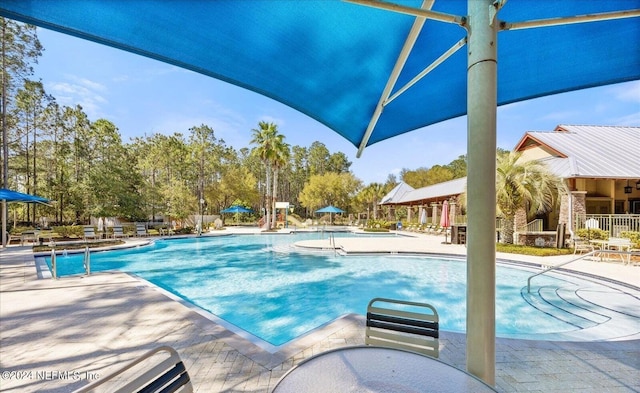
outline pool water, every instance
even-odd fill
[[[289,246],[300,240],[318,239],[327,235],[314,233],[293,235],[249,235],[157,240],[148,246],[131,249],[91,253],[91,271],[118,270],[135,274],[275,346],[281,345],[346,313],[364,314],[369,300],[375,297],[389,297],[431,303],[439,311],[441,330],[464,332],[466,327],[466,265],[464,260],[382,255],[362,256],[342,256],[331,253],[299,253]],[[560,319],[532,307],[524,298],[523,290],[532,271],[498,265],[497,271],[496,316],[496,334],[503,337],[536,335],[576,330],[576,325],[570,321]],[[82,253],[57,256],[58,276],[84,273]],[[566,285],[563,276],[544,275],[536,278],[536,285],[554,287]],[[581,285],[578,278],[572,278],[572,285]]]

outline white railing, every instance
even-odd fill
[[[640,232],[640,214],[606,214],[600,215],[588,214],[576,217],[575,226],[576,229],[588,228],[595,229],[601,229],[609,232],[610,237],[620,237],[620,233],[625,231]]]
[[[624,262],[624,256],[627,256],[627,262],[624,264],[630,263],[632,256],[640,256],[640,252],[636,251],[603,250],[595,250],[585,254],[577,257],[568,261],[561,263],[557,265],[547,267],[543,270],[530,276],[527,280],[527,293],[530,293],[531,289],[531,280],[535,277],[546,273],[550,271],[555,270],[570,263],[587,258],[587,257],[598,256],[600,257],[600,261],[604,261],[603,260],[602,254],[616,254],[622,256]]]
[[[542,232],[543,230],[543,220],[541,219],[536,219],[526,224],[526,226],[521,229],[520,232]]]

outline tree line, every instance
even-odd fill
[[[390,174],[385,183],[364,184],[350,171],[351,163],[343,152],[332,152],[319,140],[308,146],[289,146],[275,123],[260,122],[253,131],[250,146],[237,149],[228,145],[207,124],[195,125],[186,132],[156,133],[124,142],[116,125],[106,119],[90,120],[81,106],[60,106],[54,97],[46,92],[41,80],[33,80],[34,66],[44,49],[38,40],[35,27],[0,17],[2,76],[2,187],[47,197],[54,202],[49,206],[12,204],[8,221],[36,224],[39,218],[46,217],[58,224],[87,223],[91,217],[118,217],[130,221],[146,221],[155,217],[168,216],[179,220],[194,214],[215,214],[234,203],[248,207],[263,215],[266,225],[275,226],[274,202],[289,201],[300,217],[311,217],[317,208],[333,204],[351,213],[368,212],[375,218],[379,215],[378,201],[398,183],[396,176]],[[416,188],[466,176],[466,159],[461,156],[448,165],[413,170],[403,169],[399,178]]]

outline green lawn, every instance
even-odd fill
[[[562,249],[552,248],[547,248],[527,246],[498,243],[497,246],[497,251],[500,252],[518,254],[538,256],[552,256],[572,254],[573,253],[573,249],[566,248]]]

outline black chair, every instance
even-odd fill
[[[148,352],[125,366],[106,376],[88,385],[73,392],[74,393],[87,393],[108,382],[112,382],[119,386],[107,390],[113,392],[130,393],[134,392],[143,393],[167,393],[176,392],[193,393],[193,387],[185,367],[177,352],[172,347],[162,346]]]

